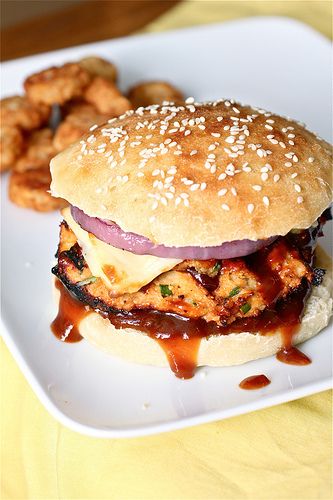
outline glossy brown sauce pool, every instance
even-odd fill
[[[257,375],[251,376],[246,378],[240,382],[239,387],[246,390],[256,390],[266,386],[270,384],[272,382],[263,374],[259,374],[261,375]]]
[[[81,320],[89,314],[91,310],[81,302],[73,297],[63,284],[57,279],[55,285],[60,294],[58,311],[58,315],[51,324],[51,329],[55,336],[61,340],[67,342],[72,343],[80,341],[82,338],[78,330],[79,325]]]
[[[188,269],[187,267],[187,272],[191,274],[199,283],[211,293],[216,290],[219,284],[219,279],[220,273],[219,271],[214,275],[216,276],[210,276],[207,274],[202,273],[198,272],[195,268],[191,267],[189,267]],[[221,268],[221,264],[219,263],[219,264]]]
[[[294,346],[289,346],[291,347],[281,349],[277,354],[276,357],[278,360],[284,363],[294,365],[301,365],[301,366],[310,364],[311,363],[311,359]]]
[[[277,355],[277,360],[290,364],[304,365],[311,362],[308,358],[292,345],[293,337],[299,328],[306,299],[310,290],[310,286],[305,279],[297,291],[289,295],[286,300],[276,301],[282,286],[277,272],[272,271],[271,264],[283,257],[282,253],[288,250],[286,246],[280,245],[278,250],[269,253],[264,249],[246,258],[247,263],[255,273],[267,301],[272,303],[271,307],[266,309],[257,317],[242,318],[225,327],[220,326],[213,322],[209,323],[201,319],[191,319],[171,313],[163,313],[153,310],[133,310],[129,312],[121,311],[107,315],[111,323],[117,328],[134,328],[143,332],[158,342],[166,354],[171,368],[177,377],[184,378],[191,378],[196,368],[201,339],[213,335],[226,335],[230,333],[248,332],[253,333],[259,332],[263,335],[268,335],[277,329],[281,331],[283,347]],[[52,324],[52,330],[57,337],[67,342],[76,342],[82,339],[78,330],[79,323],[90,311],[84,304],[73,297],[58,280],[57,287],[61,294],[58,315]],[[321,228],[321,224],[316,228],[296,234],[288,234],[288,241],[300,249],[305,259],[311,264],[313,257],[313,247]],[[214,290],[218,284],[216,278],[197,274],[195,278],[210,291]],[[232,259],[222,262],[222,268],[232,265]]]

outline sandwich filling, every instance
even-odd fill
[[[268,334],[280,328],[286,349],[292,347],[292,337],[300,323],[305,300],[313,285],[320,284],[325,270],[315,268],[315,247],[323,225],[330,216],[328,210],[307,230],[293,231],[277,239],[270,245],[253,254],[241,258],[218,260],[180,260],[133,254],[102,242],[79,226],[72,217],[69,208],[63,211],[64,220],[60,227],[60,240],[57,255],[57,264],[52,271],[65,288],[77,302],[85,306],[85,314],[94,310],[110,320],[116,328],[132,328],[143,332],[156,339],[167,353],[171,367],[177,375],[186,378],[192,375],[195,367],[195,356],[202,337],[247,331],[255,333]],[[61,332],[63,340],[71,341],[80,339],[73,328],[68,329],[68,321]],[[190,362],[184,352],[192,345]]]

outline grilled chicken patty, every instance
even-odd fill
[[[108,314],[118,311],[127,311],[145,309],[174,313],[190,318],[202,318],[208,322],[213,321],[222,326],[226,326],[239,318],[257,316],[266,308],[296,290],[304,279],[311,283],[313,276],[313,271],[298,249],[291,244],[287,238],[281,237],[268,247],[248,257],[222,260],[185,260],[171,270],[162,274],[136,292],[114,296],[100,278],[90,279],[92,274],[84,259],[81,249],[74,234],[65,222],[62,222],[60,230],[60,241],[57,254],[58,262],[52,271],[77,298],[94,309]]]

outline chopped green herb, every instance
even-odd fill
[[[221,268],[221,264],[217,262],[217,264],[216,262],[213,268],[212,271],[213,275],[214,274],[218,272]]]
[[[243,314],[245,314],[250,311],[251,307],[252,306],[248,303],[244,303],[240,308],[240,310],[241,310]]]
[[[193,301],[192,302],[193,306],[197,306],[198,305],[197,302]]]
[[[239,286],[234,287],[231,291],[230,290],[229,297],[232,297],[240,293],[241,290]]]
[[[169,285],[159,285],[161,294],[163,298],[168,296],[172,296],[173,294],[172,290],[169,287]]]
[[[76,286],[83,286],[88,285],[95,282],[97,279],[98,278],[94,276],[90,276],[92,277],[87,278],[84,280],[77,282]]]

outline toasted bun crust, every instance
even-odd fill
[[[133,329],[116,329],[110,322],[97,313],[92,313],[81,321],[79,328],[81,335],[93,345],[109,354],[117,356],[131,362],[159,366],[167,366],[168,363],[164,352],[157,342],[141,332]],[[198,357],[198,366],[225,366],[241,364],[253,360],[275,354],[282,346],[280,331],[266,336],[258,334],[242,333],[214,336],[202,339]],[[331,260],[322,249],[317,249],[317,265],[328,270],[321,285],[313,288],[312,292],[307,302],[301,326],[294,339],[294,344],[300,343],[316,335],[327,325],[332,314],[332,265]]]
[[[53,195],[64,198],[91,216],[114,221],[124,230],[146,236],[154,242],[171,246],[214,246],[224,242],[244,239],[257,240],[276,235],[284,235],[294,228],[308,228],[330,203],[332,196],[332,147],[296,122],[258,109],[236,104],[232,101],[220,101],[215,103],[155,106],[134,110],[96,129],[53,159],[51,163],[52,180],[51,189]]]

